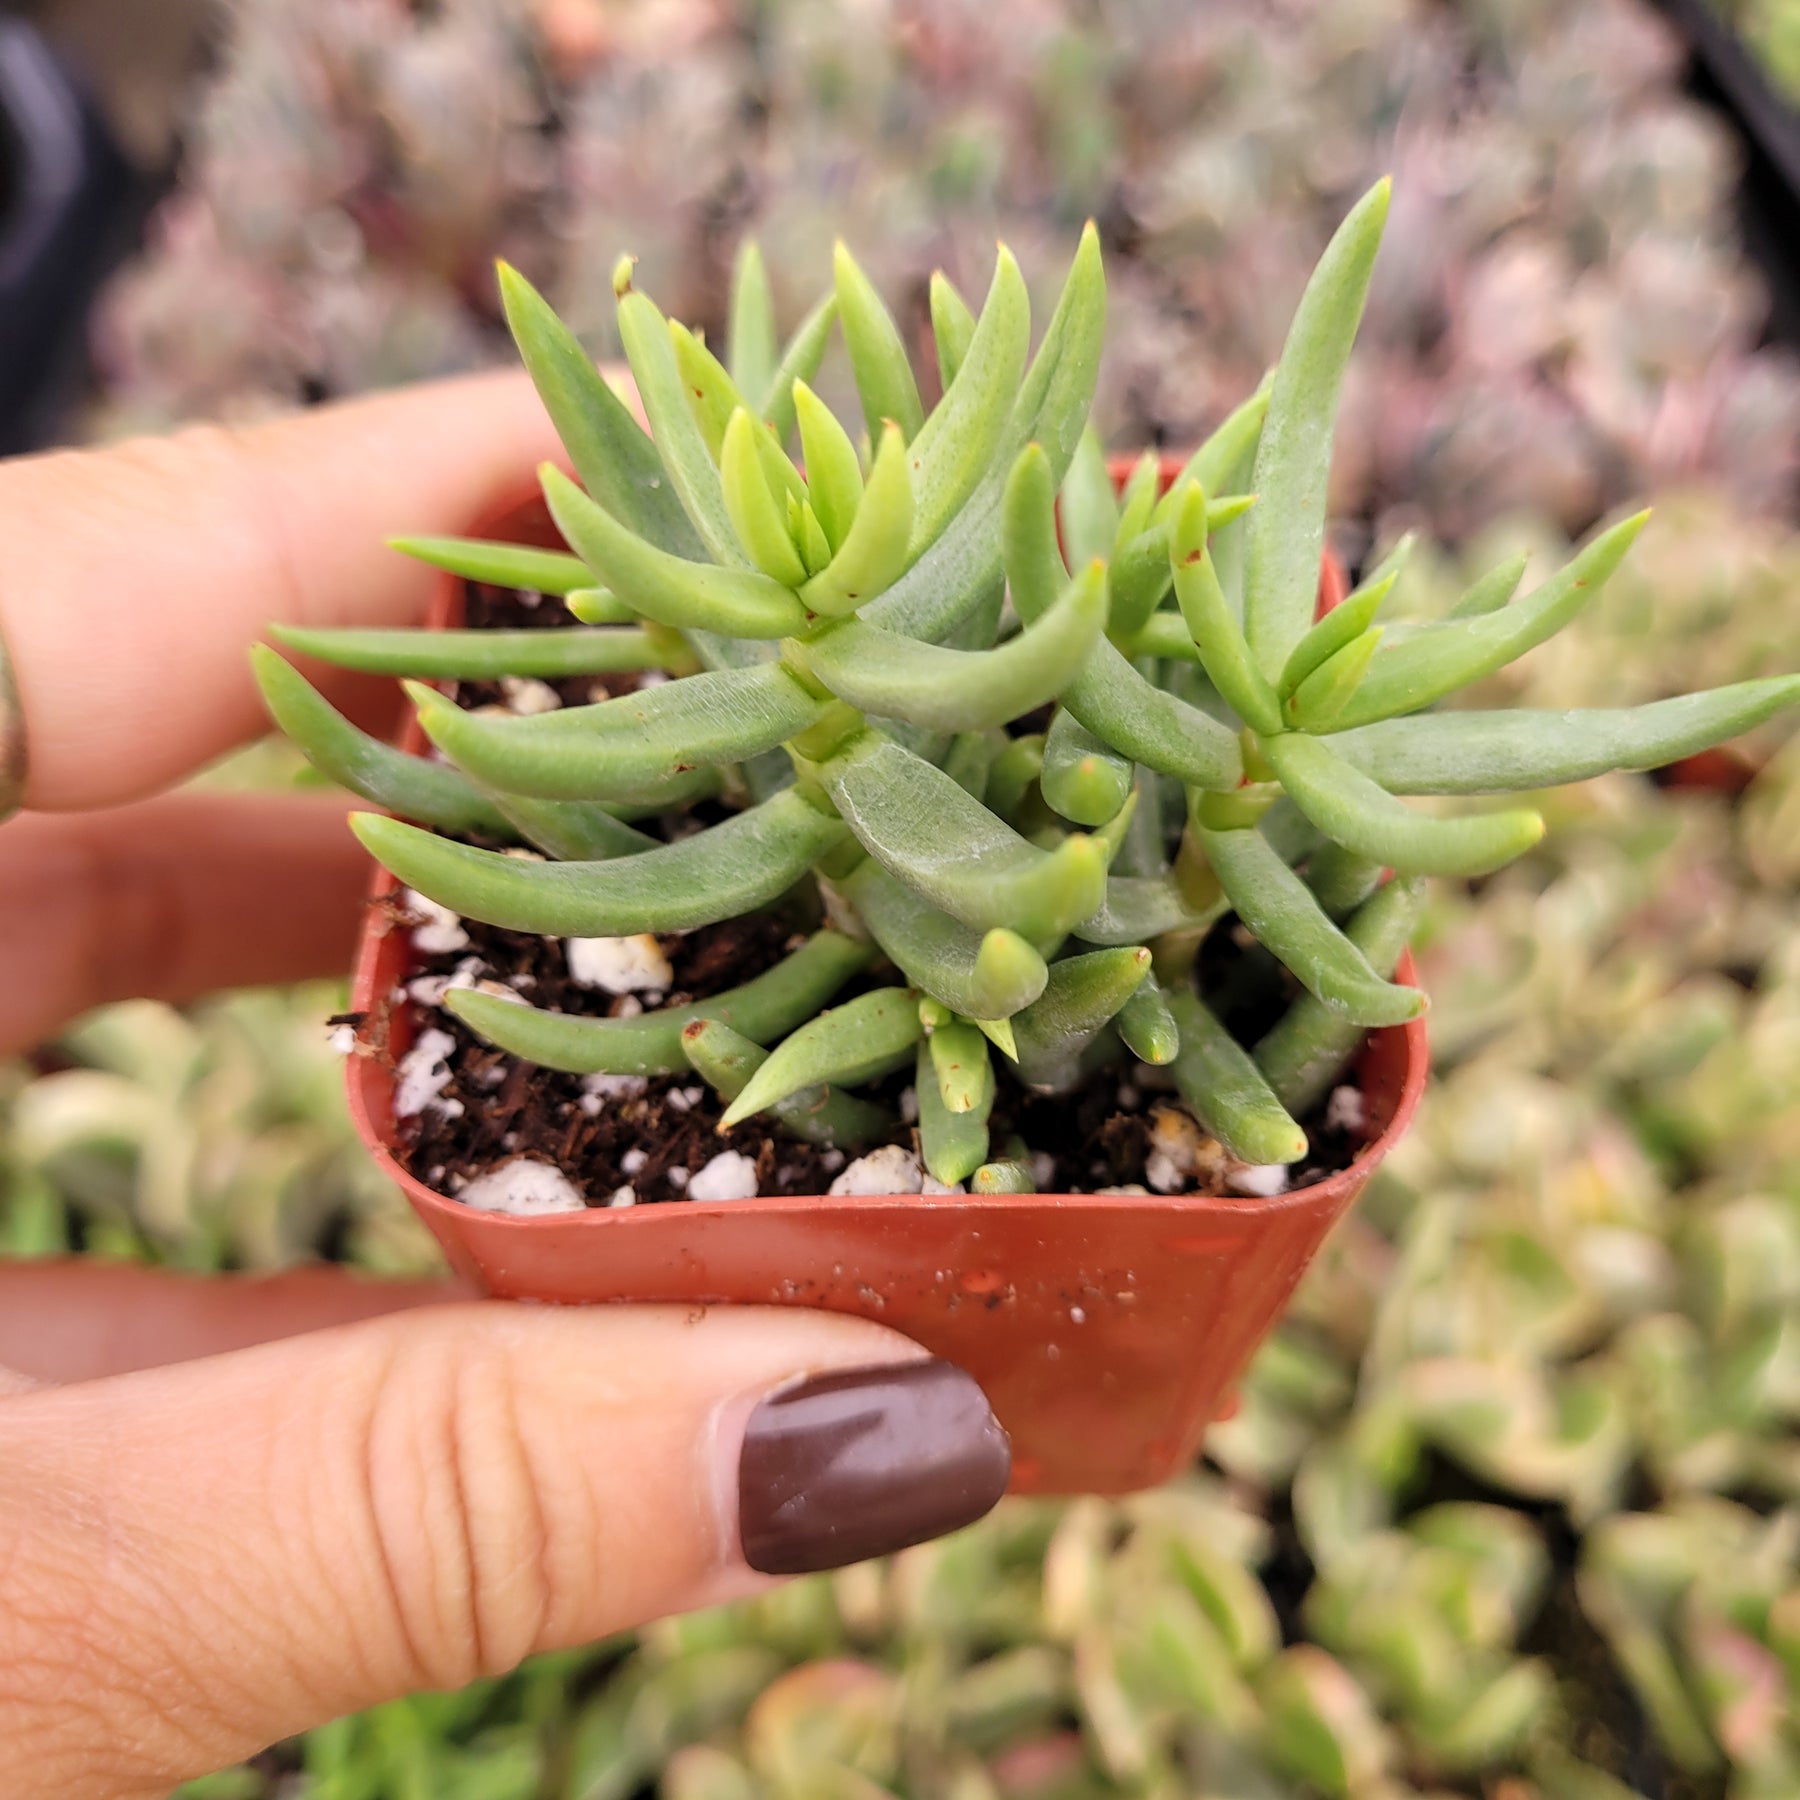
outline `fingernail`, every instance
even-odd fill
[[[739,1463],[739,1520],[743,1554],[752,1569],[784,1576],[834,1568],[895,1551],[956,1529],[988,1513],[1005,1490],[1010,1471],[1010,1444],[977,1383],[952,1363],[927,1361],[832,1372],[786,1388],[760,1402],[748,1421]]]

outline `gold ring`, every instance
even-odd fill
[[[4,638],[0,634],[0,822],[20,810],[26,789],[28,765],[24,716]]]

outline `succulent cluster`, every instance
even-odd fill
[[[942,399],[927,413],[892,315],[841,246],[832,290],[780,350],[768,286],[753,253],[738,270],[728,367],[617,272],[619,327],[650,428],[648,434],[524,279],[504,276],[513,330],[585,489],[550,467],[543,490],[570,553],[438,540],[410,547],[459,574],[564,593],[583,631],[279,634],[291,647],[359,668],[436,677],[564,675],[662,663],[663,680],[610,700],[511,718],[466,711],[415,681],[420,724],[448,767],[360,741],[280,657],[258,655],[274,715],[324,770],[401,817],[358,816],[358,836],[405,885],[441,908],[514,931],[588,942],[702,928],[796,898],[826,925],[778,968],[705,1004],[617,1018],[547,1012],[498,994],[455,988],[441,1003],[485,1040],[536,1065],[596,1074],[699,1073],[725,1100],[724,1126],[766,1112],[795,1135],[851,1149],[893,1132],[892,1116],[846,1091],[916,1065],[920,1157],[937,1183],[1030,1191],[1029,1145],[991,1142],[995,1062],[1025,1089],[1067,1091],[1126,1054],[1167,1070],[1195,1119],[1240,1164],[1277,1171],[1306,1157],[1303,1116],[1339,1077],[1366,1030],[1416,1017],[1424,996],[1392,981],[1427,875],[1492,872],[1539,839],[1536,811],[1420,812],[1395,797],[1523,791],[1669,761],[1744,730],[1800,696],[1800,677],[1771,678],[1622,711],[1427,711],[1555,634],[1616,568],[1643,520],[1617,524],[1517,601],[1522,558],[1477,579],[1440,620],[1386,629],[1376,621],[1406,547],[1315,623],[1334,412],[1389,204],[1384,182],[1352,209],[1307,287],[1276,370],[1161,490],[1156,456],[1143,458],[1117,497],[1086,420],[1101,350],[1105,295],[1097,239],[1088,231],[1035,356],[1023,278],[1004,248],[978,318],[942,279],[932,293]],[[1300,996],[1254,1044],[1235,1042],[1194,975],[1201,940],[1231,912]],[[868,429],[859,444],[809,387],[834,320],[841,328]],[[535,856],[454,841],[473,832],[522,837]],[[884,979],[836,1007],[826,1003],[871,963]],[[724,815],[694,830],[701,795]],[[1019,725],[1050,707],[1042,734]]]

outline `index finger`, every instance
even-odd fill
[[[270,620],[311,624],[406,625],[420,620],[433,573],[384,547],[394,533],[462,533],[529,492],[538,462],[559,456],[555,433],[526,377],[512,373],[473,377],[342,404],[244,430],[210,425],[101,450],[50,453],[0,466],[0,539],[8,548],[0,588],[0,626],[21,700],[30,765],[26,805],[55,810],[114,804],[149,794],[267,726],[244,653]]]

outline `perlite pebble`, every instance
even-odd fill
[[[509,710],[514,714],[531,716],[558,710],[562,703],[555,689],[540,679],[527,677],[503,676],[500,683]]]
[[[403,911],[413,923],[411,936],[414,947],[425,954],[444,954],[467,948],[470,942],[458,913],[408,888],[403,895]]]
[[[1347,1084],[1333,1090],[1328,1099],[1325,1115],[1325,1124],[1328,1129],[1353,1135],[1362,1133],[1368,1124],[1364,1096],[1358,1088]]]
[[[564,943],[571,980],[581,986],[600,989],[615,995],[640,992],[664,993],[673,981],[673,969],[653,935],[641,934],[625,937],[570,938]]]
[[[1233,1194],[1256,1197],[1272,1197],[1285,1193],[1289,1184],[1289,1170],[1286,1165],[1243,1165],[1228,1171],[1224,1183]]]
[[[921,1191],[923,1174],[919,1158],[901,1145],[884,1146],[853,1162],[832,1183],[827,1193],[832,1196],[917,1194]]]
[[[740,1152],[726,1151],[717,1155],[691,1177],[688,1186],[688,1198],[699,1201],[724,1201],[755,1197],[759,1191],[755,1162]]]
[[[476,986],[481,972],[486,966],[479,957],[471,956],[461,959],[452,973],[417,977],[407,984],[407,993],[416,1004],[433,1007],[441,1006],[445,995],[450,989],[471,989]]]
[[[583,1115],[597,1118],[609,1102],[634,1099],[642,1095],[648,1087],[647,1079],[641,1076],[595,1073],[582,1077],[581,1084],[583,1091],[577,1103]],[[642,1152],[628,1152],[622,1163],[625,1174],[632,1175],[638,1171],[630,1165],[630,1156],[639,1155],[638,1169],[642,1167]]]
[[[393,1109],[396,1118],[416,1117],[437,1100],[453,1078],[447,1060],[455,1048],[455,1041],[448,1032],[428,1028],[421,1033],[400,1061],[396,1069]],[[452,1102],[458,1113],[461,1104]]]
[[[551,1165],[528,1157],[520,1157],[491,1169],[468,1183],[459,1194],[462,1203],[478,1210],[499,1212],[519,1216],[542,1216],[583,1210],[584,1202],[579,1192],[562,1172]]]

